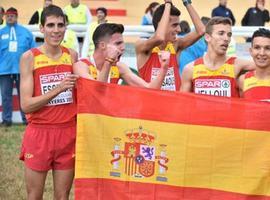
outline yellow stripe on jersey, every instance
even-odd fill
[[[268,80],[263,80],[255,78],[257,77],[251,76],[253,77],[245,78],[244,82],[244,86],[243,90],[246,91],[254,87],[264,87],[262,86],[270,87],[270,82],[269,78]]]
[[[120,78],[120,74],[119,70],[117,66],[111,66],[110,73],[109,72],[110,76],[108,77],[113,78]],[[90,65],[89,68],[89,74],[95,79],[97,79],[97,76],[98,72],[95,66],[94,65]]]
[[[173,44],[174,43],[169,42],[169,44],[168,42],[165,48],[165,51],[168,51],[172,54],[176,54]],[[155,47],[154,49],[153,47],[152,53],[159,53],[161,51],[159,47]]]
[[[112,66],[110,70],[110,78],[120,78],[120,74],[119,70],[117,66]]]
[[[96,81],[97,77],[97,70],[95,66],[91,65],[89,67],[89,73]]]
[[[228,77],[235,78],[234,71],[234,66],[230,64],[225,63],[225,64],[221,66],[221,67],[216,70],[212,70],[208,68],[203,64],[201,64],[194,66],[193,74],[193,78],[195,79],[199,77],[210,76],[224,76]]]
[[[60,65],[66,65],[64,64],[71,65],[72,65],[72,62],[70,54],[66,52],[63,52],[62,56],[59,59],[55,60],[52,59],[43,54],[42,54],[35,56],[34,63],[34,69],[36,69],[44,67]]]

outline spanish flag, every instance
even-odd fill
[[[249,102],[242,99],[238,99],[196,95],[115,85],[80,79],[78,83],[78,117],[76,151],[75,184],[75,200],[218,200],[270,200],[270,104],[263,102]]]

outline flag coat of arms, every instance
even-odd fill
[[[79,78],[78,85],[78,105],[75,178],[75,200],[82,200],[88,199],[95,200],[140,200],[144,199],[152,200],[270,200],[270,104],[263,102],[250,102],[242,99],[226,98],[147,89],[109,84]]]

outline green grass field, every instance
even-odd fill
[[[25,126],[19,125],[15,125],[10,128],[4,128],[0,127],[0,181],[0,200],[21,200],[26,199],[26,192],[24,180],[24,167],[23,163],[19,159],[20,150],[21,146],[21,142],[23,135]],[[52,177],[50,172],[48,175],[44,192],[44,200],[49,200],[53,199]],[[70,198],[73,199],[73,191]]]

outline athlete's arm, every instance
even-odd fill
[[[90,75],[89,70],[89,66],[85,63],[81,61],[79,61],[73,64],[73,73],[83,78],[94,80],[94,78]]]
[[[181,84],[180,91],[183,92],[192,92],[192,82],[193,68],[194,62],[190,62],[192,63],[187,64],[184,68],[181,79]]]
[[[20,75],[21,79],[20,84],[20,94],[21,106],[22,110],[26,113],[30,113],[34,112],[38,110],[44,106],[52,99],[60,93],[68,89],[70,89],[74,87],[76,79],[77,79],[77,75],[70,75],[67,77],[55,88],[43,95],[33,97],[34,89],[33,71],[34,59],[33,55],[31,51],[28,51],[22,55],[20,62]]]
[[[165,39],[167,28],[169,23],[170,17],[171,4],[166,2],[173,2],[170,0],[165,0],[165,8],[163,14],[163,15],[153,36],[148,39],[144,40],[140,40],[135,43],[135,47],[137,58],[137,64],[138,68],[141,68],[146,61],[146,59],[144,59],[145,55],[149,54],[152,49],[157,46],[163,43]]]
[[[109,75],[111,67],[113,63],[110,61],[109,60],[105,60],[105,61],[100,72],[98,74],[97,80],[103,82],[108,82]]]
[[[156,78],[149,83],[145,81],[136,75],[123,63],[117,63],[121,76],[128,84],[128,85],[142,87],[151,88],[160,89],[167,72],[169,63],[170,55],[168,52],[162,52],[159,56],[161,67],[159,71],[159,73]]]
[[[236,58],[234,63],[235,67],[235,74],[237,78],[241,73],[248,71],[254,70],[255,68],[255,64],[253,60],[248,60]]]
[[[72,64],[76,63],[78,60],[78,53],[74,50],[69,48],[69,51],[71,56],[71,60]]]
[[[243,89],[244,79],[245,75],[244,74],[242,75],[237,79],[237,83],[239,91],[240,98],[241,97],[243,97]]]
[[[178,38],[176,43],[177,51],[184,49],[194,43],[204,35],[205,31],[205,27],[200,18],[198,14],[194,8],[191,4],[187,4],[186,7],[187,10],[190,16],[195,27],[195,31],[189,33],[183,37],[182,38]]]

